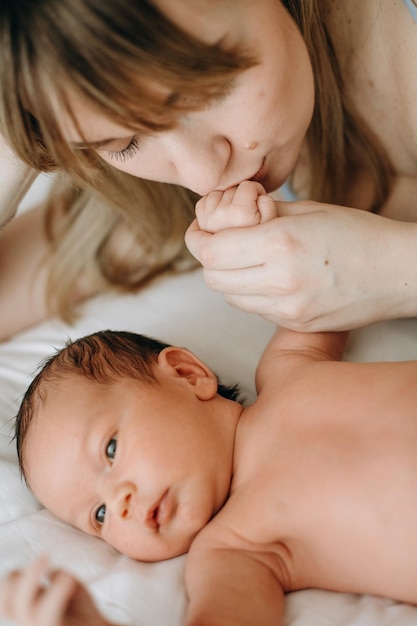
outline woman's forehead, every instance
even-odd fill
[[[76,147],[87,147],[91,148],[104,147],[115,139],[130,138],[133,131],[127,124],[123,124],[113,119],[109,114],[107,115],[102,112],[95,103],[85,97],[77,90],[68,85],[65,91],[65,95],[67,108],[63,107],[58,102],[55,107],[56,116],[59,121],[61,132],[66,141]],[[166,87],[164,94],[169,94],[169,90]],[[101,145],[94,146],[96,143]],[[169,96],[165,95],[165,99]]]

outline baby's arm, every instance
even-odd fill
[[[201,550],[192,548],[187,558],[185,577],[189,603],[186,624],[188,626],[253,626],[257,624],[264,626],[279,626],[283,617],[284,595],[277,573],[279,569],[279,558],[269,553],[264,554],[241,550],[224,548]]]
[[[284,384],[284,377],[292,377],[299,367],[321,361],[338,361],[342,359],[348,332],[329,332],[303,333],[282,328],[277,330],[267,346],[260,360],[256,373],[256,387],[259,394],[265,382],[269,380],[275,385],[277,380]]]
[[[0,616],[14,622],[17,626],[114,626],[104,619],[95,606],[93,601],[83,585],[72,576],[61,569],[48,574],[48,564],[45,558],[39,558],[23,570],[13,572],[0,583]]]
[[[199,228],[212,233],[227,229],[252,226],[266,222],[277,216],[276,202],[266,194],[262,185],[253,181],[245,181],[239,185],[224,191],[214,191],[201,199],[196,206],[196,214]],[[310,361],[338,360],[342,358],[347,336],[346,332],[312,333],[302,333],[282,328],[278,329],[265,351],[258,369],[257,378],[258,390],[264,375],[274,376],[281,364],[288,368],[290,364],[299,365]]]

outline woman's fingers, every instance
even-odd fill
[[[261,195],[258,197],[257,204],[261,223],[266,222],[278,217],[278,204],[270,196],[266,195]]]
[[[201,230],[196,220],[189,227],[185,236],[186,244],[190,251],[206,269],[238,269],[262,265],[265,261],[268,247],[273,243],[276,253],[278,253],[280,245],[280,231],[285,232],[271,221],[245,228],[231,228],[214,234]],[[272,236],[277,237],[272,243]]]

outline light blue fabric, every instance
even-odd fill
[[[293,190],[288,180],[279,188],[279,190],[281,195],[284,201],[288,202],[297,200],[297,196]]]
[[[413,0],[402,0],[405,2],[404,3],[416,22],[417,22],[417,8],[416,4],[414,4]]]

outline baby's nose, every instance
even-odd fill
[[[132,498],[136,490],[133,484],[128,482],[122,482],[115,485],[105,500],[112,514],[117,517],[123,519],[129,518],[131,514],[132,504]]]

